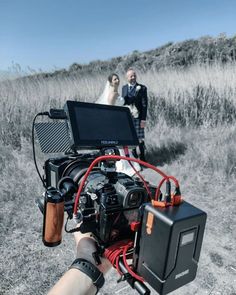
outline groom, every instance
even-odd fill
[[[140,160],[145,161],[145,149],[144,138],[145,136],[144,129],[146,125],[147,108],[148,104],[147,91],[147,87],[136,82],[137,76],[134,70],[131,67],[126,74],[128,84],[124,85],[122,88],[122,96],[125,100],[124,105],[129,107],[132,115],[135,127],[139,141],[139,146],[140,154],[139,156]],[[135,149],[133,152],[135,157],[139,157],[138,156]]]

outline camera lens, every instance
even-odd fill
[[[129,196],[128,202],[128,206],[133,207],[138,205],[140,200],[140,192],[132,192]]]

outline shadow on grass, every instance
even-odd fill
[[[146,160],[151,164],[157,166],[162,166],[166,164],[169,164],[177,159],[186,152],[187,148],[187,145],[181,142],[173,142],[165,146],[161,146],[160,148],[150,147],[147,148],[146,155]]]

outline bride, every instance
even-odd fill
[[[109,75],[103,92],[99,98],[95,103],[102,104],[112,105],[123,106],[124,104],[124,99],[119,94],[118,89],[120,82],[119,76],[117,74],[113,73]],[[131,165],[128,161],[124,160],[121,160],[116,162],[116,168],[117,172],[122,172],[130,176],[134,176],[136,172],[137,171],[141,171],[141,166],[136,162],[131,162],[134,167],[134,170]],[[121,156],[125,156],[124,150],[123,149],[119,149],[120,153]],[[134,157],[131,151],[129,149],[129,156],[130,158],[134,158]]]
[[[101,104],[116,105],[120,105],[120,106],[124,105],[124,99],[119,95],[118,90],[118,89],[120,81],[118,74],[113,73],[109,75],[103,92],[99,98],[96,102],[97,103]]]

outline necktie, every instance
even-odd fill
[[[129,94],[130,96],[134,96],[135,90],[134,92],[135,88],[134,85],[130,85],[129,88]]]

